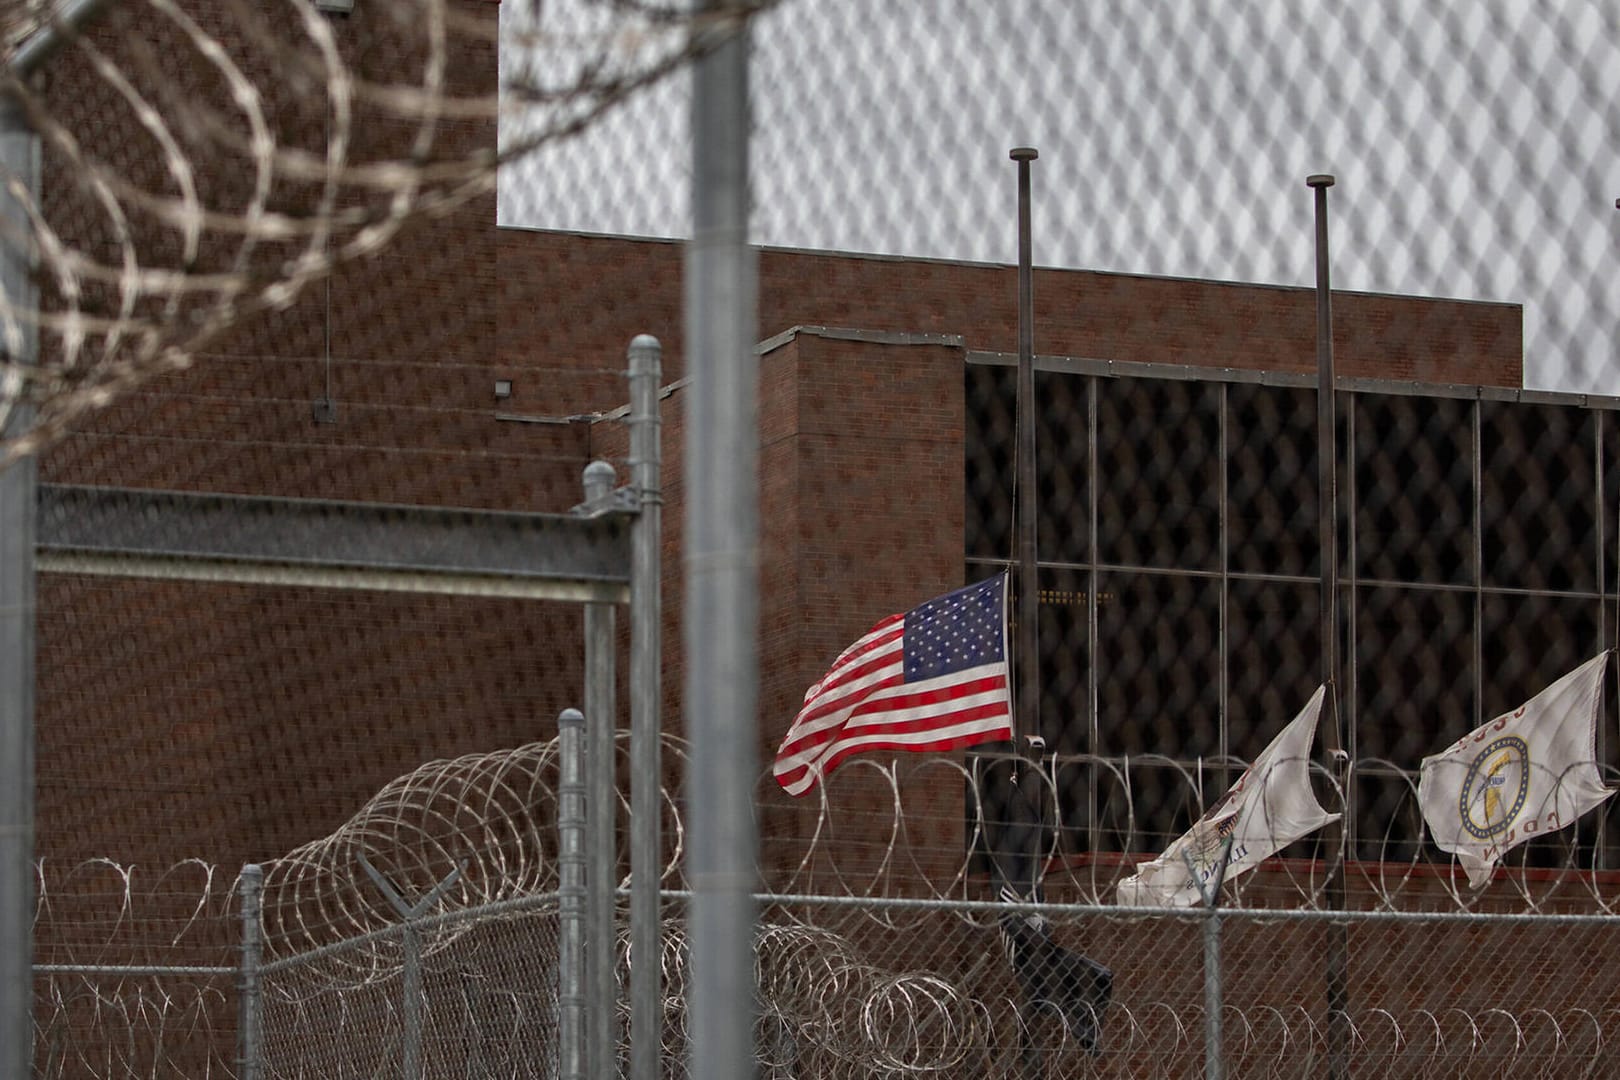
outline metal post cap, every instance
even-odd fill
[[[1018,147],[1011,150],[1009,155],[1012,160],[1023,162],[1036,159],[1038,156],[1038,151],[1032,147]]]
[[[1332,187],[1335,183],[1335,177],[1331,174],[1313,174],[1307,177],[1306,182],[1307,186],[1314,188],[1327,187]]]

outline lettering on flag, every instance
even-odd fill
[[[1117,888],[1118,903],[1129,906],[1190,907],[1202,904],[1204,892],[1218,871],[1225,843],[1231,841],[1224,879],[1229,880],[1249,870],[1290,843],[1341,817],[1321,807],[1309,785],[1309,757],[1326,689],[1320,686],[1305,707],[1273,740],[1231,788],[1187,831],[1156,858],[1139,866],[1135,874],[1121,881]]]
[[[1505,852],[1532,837],[1562,830],[1615,793],[1605,787],[1595,761],[1595,733],[1608,655],[1606,651],[1565,675],[1519,707],[1475,729],[1442,752],[1423,758],[1418,792],[1420,808],[1431,835],[1439,848],[1455,855],[1466,872],[1471,887],[1478,888],[1488,882],[1495,866]]]
[[[840,654],[824,677],[806,691],[803,705],[776,754],[774,776],[789,795],[802,796],[852,754],[884,750],[916,752],[943,751],[1011,737],[1006,614],[1009,575],[1004,573],[928,601],[901,615],[888,616]]]

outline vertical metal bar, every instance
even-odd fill
[[[0,1076],[29,1076],[32,1071],[32,922],[34,915],[35,746],[34,712],[36,621],[34,554],[37,510],[37,463],[32,453],[0,471]],[[40,188],[40,142],[13,97],[0,93],[0,217],[11,236],[30,237],[33,232],[22,200],[35,201]],[[36,255],[29,240],[21,249],[0,239],[0,283],[7,303],[21,316],[15,340],[0,339],[5,362],[20,369],[34,366],[38,361],[37,292],[32,274]],[[65,33],[92,18],[104,0],[70,0],[56,8],[50,22],[15,47],[7,64],[11,75],[26,79],[61,46]],[[0,424],[0,439],[18,437],[31,426],[33,409],[20,403],[20,395]],[[4,390],[17,392],[15,381]]]
[[[1088,693],[1090,721],[1088,752],[1096,758],[1103,754],[1100,734],[1099,699],[1099,658],[1100,552],[1098,503],[1099,491],[1098,439],[1097,434],[1098,415],[1099,379],[1094,375],[1087,378],[1088,474],[1089,555],[1088,650]],[[1091,770],[1088,798],[1088,849],[1095,851],[1100,847],[1097,804],[1097,778],[1104,774],[1094,760]]]
[[[261,911],[263,876],[262,868],[254,863],[243,867],[239,884],[241,911],[241,964],[238,978],[239,1018],[237,1080],[256,1080],[260,1076],[262,1003],[260,966],[262,959],[262,928]]]
[[[559,1080],[585,1080],[585,1029],[586,1023],[585,968],[585,845],[584,715],[571,707],[559,713],[558,855],[560,936],[559,941]]]
[[[413,919],[407,919],[401,924],[402,944],[402,1029],[401,1074],[403,1080],[419,1080],[422,1076],[421,1061],[422,1025],[421,951],[419,934]]]
[[[1603,507],[1604,465],[1603,412],[1593,409],[1590,414],[1594,425],[1595,489],[1596,580],[1599,611],[1598,615],[1600,648],[1606,651],[1611,645],[1607,617],[1605,551],[1606,541],[1606,527]],[[1601,813],[1597,819],[1595,843],[1595,869],[1608,869],[1610,861],[1607,856],[1608,813]],[[1598,723],[1595,737],[1595,755],[1600,768],[1606,772],[1606,764],[1608,760],[1606,723]]]
[[[660,748],[662,719],[661,672],[662,605],[661,600],[661,510],[659,384],[661,377],[661,346],[656,338],[643,334],[633,338],[628,351],[630,391],[630,482],[636,494],[638,513],[632,536],[630,683],[632,782],[632,957],[658,957],[661,910],[659,895],[662,846],[660,824],[662,766]],[[648,1056],[642,1067],[656,1055],[657,1043],[646,1046],[662,1031],[658,964],[632,963],[633,1027],[649,1035],[637,1041],[637,1052]]]
[[[1224,793],[1231,785],[1229,761],[1230,754],[1229,709],[1230,686],[1229,625],[1230,583],[1229,440],[1229,384],[1221,383],[1219,389],[1219,448],[1218,512],[1220,574],[1218,639],[1219,661],[1219,729],[1218,748],[1221,764],[1217,772],[1217,792]]]
[[[608,603],[585,604],[585,663],[584,708],[586,724],[586,937],[587,1022],[585,1066],[591,1076],[610,1076],[617,1042],[614,971],[616,883],[617,877],[615,751],[616,714],[615,687],[615,606]],[[584,470],[584,487],[587,505],[609,497],[615,480],[613,466],[605,461],[594,461]]]
[[[1482,406],[1476,392],[1471,411],[1471,438],[1472,528],[1471,557],[1474,579],[1472,653],[1474,672],[1473,688],[1474,698],[1474,715],[1472,726],[1476,727],[1485,722],[1483,703],[1484,684],[1482,635],[1483,621],[1483,556],[1482,449],[1481,438]]]
[[[1016,389],[1016,455],[1018,602],[1018,624],[1015,646],[1018,657],[1016,706],[1013,720],[1015,752],[1024,753],[1027,740],[1040,737],[1038,636],[1036,429],[1034,398],[1031,188],[1030,163],[1039,156],[1035,148],[1021,147],[1010,150],[1010,158],[1017,163],[1018,293],[1018,359]]]
[[[1332,339],[1331,290],[1329,276],[1327,189],[1335,183],[1332,176],[1319,174],[1308,177],[1307,184],[1314,189],[1316,234],[1317,390],[1319,455],[1320,617],[1322,676],[1329,689],[1326,699],[1333,704],[1328,724],[1323,725],[1325,745],[1331,754],[1342,749],[1336,700],[1339,692],[1337,681],[1337,546],[1336,391]]]
[[[1606,525],[1603,500],[1605,475],[1604,462],[1603,411],[1592,409],[1591,414],[1594,426],[1594,486],[1596,580],[1599,603],[1599,631],[1600,647],[1606,651],[1611,643],[1608,626],[1606,556]],[[1604,725],[1599,724],[1600,733]]]
[[[693,894],[689,919],[691,982],[689,990],[690,1075],[705,1080],[740,1080],[754,1076],[756,838],[752,802],[758,732],[758,547],[757,262],[747,242],[748,186],[748,35],[745,17],[731,4],[711,0],[702,28],[712,44],[694,65],[692,116],[694,163],[693,234],[686,250],[685,317],[690,384],[687,395],[686,516],[684,640],[686,644],[685,709],[692,745],[686,789],[691,810],[689,866]],[[636,1080],[655,1080],[651,1069]]]
[[[1018,359],[1016,393],[1016,452],[1018,621],[1014,648],[1018,659],[1013,732],[1015,753],[1029,760],[1015,776],[1020,793],[1012,797],[1027,800],[1035,813],[1033,827],[1026,830],[1028,880],[1012,883],[1025,900],[1039,900],[1043,864],[1040,852],[1045,824],[1045,800],[1038,769],[1041,748],[1038,619],[1038,509],[1034,391],[1031,196],[1031,163],[1038,155],[1034,148],[1021,147],[1010,150],[1010,158],[1017,163],[1018,291]],[[1031,1027],[1022,1024],[1021,1062],[1024,1076],[1037,1076],[1044,1070],[1044,1055],[1034,1041]]]
[[[1228,837],[1224,844],[1212,877],[1208,882],[1199,882],[1199,875],[1191,860],[1187,859],[1188,869],[1202,894],[1206,910],[1202,926],[1205,1024],[1205,1080],[1224,1080],[1224,1038],[1222,1009],[1224,997],[1223,969],[1221,959],[1221,929],[1220,900],[1232,847],[1232,838]]]
[[[1348,524],[1345,564],[1349,569],[1348,575],[1346,624],[1348,631],[1345,647],[1346,673],[1346,691],[1344,696],[1345,720],[1342,726],[1349,772],[1346,779],[1345,835],[1352,844],[1355,838],[1355,823],[1350,814],[1355,765],[1359,759],[1358,726],[1358,682],[1359,658],[1357,629],[1359,616],[1359,567],[1356,526],[1359,495],[1354,464],[1356,460],[1358,432],[1356,420],[1355,396],[1353,392],[1348,395],[1349,405],[1345,411],[1347,460],[1345,505]]]
[[[417,920],[433,910],[466,870],[465,858],[415,905],[408,903],[395,887],[366,857],[363,851],[356,854],[357,861],[401,919],[402,953],[402,976],[401,1011],[402,1023],[401,1074],[409,1080],[417,1080],[421,1077],[422,1013],[424,1002],[420,970],[421,946]]]
[[[1210,902],[1203,920],[1203,949],[1205,1036],[1205,1080],[1224,1080],[1224,1040],[1222,1006],[1223,994],[1221,959],[1221,917],[1218,901],[1219,886],[1216,887],[1217,899]]]
[[[1336,382],[1333,357],[1327,209],[1327,189],[1335,183],[1332,175],[1316,174],[1306,178],[1315,198],[1319,472],[1319,521],[1321,552],[1320,621],[1322,641],[1322,664],[1327,722],[1322,725],[1329,775],[1336,778],[1345,794],[1346,815],[1323,831],[1330,855],[1324,891],[1331,910],[1345,909],[1343,862],[1351,800],[1345,782],[1344,757],[1339,716],[1337,566]],[[1329,1072],[1337,1080],[1347,1075],[1348,1024],[1347,1001],[1347,930],[1342,924],[1329,926],[1325,976],[1329,1030]]]
[[[0,471],[0,1076],[31,1076],[32,928],[34,910],[35,593],[34,555],[37,508],[37,464],[31,454]],[[40,143],[14,102],[0,94],[0,218],[14,237],[32,233],[22,200],[33,198],[39,187]],[[22,367],[36,364],[38,335],[31,318],[38,301],[32,277],[34,252],[0,240],[0,280],[8,304],[21,315],[18,336],[9,344],[0,336],[7,363]],[[18,402],[8,417],[3,434],[11,438],[28,429],[32,412]]]

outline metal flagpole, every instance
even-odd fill
[[[1347,760],[1340,724],[1339,694],[1337,506],[1336,401],[1328,247],[1327,190],[1335,181],[1332,175],[1312,174],[1305,183],[1313,189],[1315,202],[1318,432],[1319,440],[1320,626],[1326,722],[1322,724],[1327,772],[1338,782],[1344,804],[1343,817],[1327,826],[1323,834],[1329,849],[1325,896],[1331,910],[1345,909],[1343,858],[1351,820],[1350,795],[1343,766]],[[1338,1080],[1348,1075],[1347,931],[1343,924],[1329,924],[1325,974],[1329,1028],[1329,1075]]]
[[[1014,808],[1005,827],[1020,846],[1028,879],[1009,882],[1021,900],[1038,901],[1042,873],[1041,856],[1045,803],[1040,767],[1042,745],[1039,715],[1040,694],[1038,628],[1036,429],[1034,394],[1031,184],[1031,162],[1039,156],[1035,147],[1020,147],[1010,150],[1009,157],[1017,163],[1018,193],[1018,359],[1016,392],[1016,458],[1018,581],[1017,628],[1014,645],[1018,660],[1013,732],[1017,765],[1011,797]],[[1028,1024],[1020,1024],[1022,1066],[1027,1075],[1039,1075],[1043,1068],[1043,1057]]]
[[[1021,147],[1010,150],[1010,157],[1017,163],[1018,187],[1018,351],[1016,411],[1017,446],[1016,453],[1018,581],[1018,623],[1015,645],[1018,657],[1016,706],[1013,721],[1015,747],[1021,754],[1039,734],[1039,676],[1037,630],[1038,609],[1037,566],[1036,433],[1034,397],[1031,190],[1030,163],[1039,156],[1035,148]]]

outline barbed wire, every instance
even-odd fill
[[[59,438],[77,416],[104,407],[148,379],[196,364],[206,348],[256,314],[284,310],[336,267],[385,249],[413,219],[441,216],[494,190],[498,168],[575,133],[701,55],[725,30],[756,15],[768,2],[731,5],[717,13],[695,13],[674,5],[607,0],[567,6],[518,4],[503,24],[493,7],[442,0],[397,0],[386,8],[388,38],[359,58],[310,0],[284,0],[279,17],[241,0],[194,10],[182,0],[126,0],[81,30],[64,27],[43,4],[31,4],[0,23],[7,50],[46,27],[66,41],[43,78],[24,78],[0,63],[0,100],[10,99],[43,145],[48,200],[12,171],[0,167],[0,183],[16,208],[15,220],[0,220],[0,250],[36,253],[40,297],[0,295],[0,343],[12,359],[0,373],[0,425],[21,402],[35,407],[27,426],[0,444],[0,467]],[[497,42],[513,62],[496,78]],[[38,333],[38,356],[28,362],[27,338]]]
[[[445,1075],[455,1075],[449,1046],[554,1024],[557,988],[556,739],[426,764],[388,784],[337,831],[264,865],[263,912],[268,1076],[314,1063],[328,1075],[351,1075],[362,1057],[394,1053],[404,1023],[399,1005],[403,925],[365,869],[367,862],[409,898],[459,872],[439,908],[415,925],[430,1008],[424,1030]],[[1093,1062],[1093,1051],[1025,1002],[997,946],[994,904],[962,904],[973,854],[961,849],[948,873],[929,879],[918,871],[940,860],[903,852],[907,840],[930,830],[909,816],[915,789],[972,780],[975,766],[949,758],[855,761],[824,783],[819,826],[770,896],[757,934],[758,1047],[767,1076],[995,1076],[1011,1067],[1019,1045],[1038,1045],[1049,1064]],[[38,864],[36,1033],[45,1075],[129,1076],[171,1059],[179,1075],[228,1075],[240,933],[237,875],[194,859],[157,871],[97,859],[68,868]],[[1510,1067],[1545,1075],[1598,1060],[1620,1010],[1601,1011],[1538,978],[1513,982],[1513,993],[1432,971],[1444,1009],[1402,998],[1399,977],[1371,973],[1348,1026],[1356,1060],[1431,1070]],[[1224,918],[1234,949],[1222,1015],[1227,1061],[1277,1075],[1307,1075],[1327,1058],[1326,1020],[1309,992],[1309,970],[1279,970],[1256,957],[1309,952],[1320,885],[1313,871],[1289,869],[1235,890]],[[1136,1075],[1177,1075],[1201,1054],[1206,1028],[1196,962],[1200,916],[1119,908],[1106,915],[1047,904],[1057,935],[1129,973],[1105,1012],[1101,1053]],[[1496,923],[1481,895],[1417,886],[1415,866],[1361,874],[1363,918],[1409,912],[1403,921],[1348,924],[1394,968],[1487,960],[1539,933],[1579,945],[1553,912],[1571,909],[1571,899],[1523,868],[1492,894],[1495,907],[1548,915],[1543,924]],[[684,1057],[689,956],[681,899],[667,899],[662,939],[666,1058]],[[1069,899],[1105,895],[1127,866],[1069,868],[1053,848],[1048,890]],[[881,843],[844,854],[833,808],[853,797],[864,808],[866,835]],[[681,802],[677,789],[664,789],[671,854],[662,883],[680,898]],[[1610,913],[1610,899],[1590,866],[1577,873],[1576,909]],[[1446,951],[1445,913],[1466,919],[1470,949]],[[616,943],[621,1015],[632,957],[624,930]],[[664,751],[675,776],[684,770],[685,742],[665,735]],[[498,1053],[540,1053],[548,1038],[532,1036]],[[1182,775],[1195,795],[1198,765],[1152,762]],[[792,897],[789,890],[832,899],[830,906]],[[870,808],[887,802],[894,819],[875,819]],[[1098,762],[1127,776],[1138,764]]]

